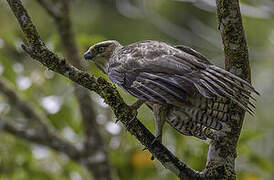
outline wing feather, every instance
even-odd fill
[[[152,102],[155,98],[156,95],[160,100],[161,103],[167,102],[166,103],[172,104],[171,99],[166,95],[165,91],[159,91],[159,90],[156,86],[152,86],[154,85],[150,83],[149,84],[147,80],[141,77],[139,77],[135,80],[139,83],[137,84],[151,94],[153,98],[151,98]]]
[[[186,95],[178,88],[174,86],[170,86],[170,85],[166,83],[161,81],[161,79],[154,79],[156,78],[151,79],[151,77],[149,73],[141,73],[140,76],[144,77],[142,78],[147,78],[146,81],[146,82],[155,86],[155,87],[159,87],[160,89],[165,91],[171,95],[176,96],[174,97],[178,98],[182,100],[185,100],[186,99]]]
[[[256,99],[250,95],[252,92],[259,94],[249,83],[236,76],[231,73],[220,68],[212,64],[201,54],[190,48],[183,46],[176,46],[177,50],[169,46],[163,52],[158,49],[153,54],[154,48],[144,50],[148,52],[142,52],[142,59],[137,59],[132,57],[125,63],[123,71],[124,75],[124,83],[119,83],[131,94],[141,99],[145,99],[159,103],[167,103],[176,105],[179,101],[183,101],[192,96],[198,93],[207,98],[222,97],[230,99],[245,110],[252,114],[252,110],[255,106],[249,101],[249,98]],[[134,67],[129,64],[134,63]]]
[[[206,81],[202,79],[200,81],[201,85],[205,87],[207,89],[212,93],[218,97],[221,96],[217,91],[217,90],[214,89],[214,86],[213,86],[209,83]]]
[[[242,83],[242,84],[241,84],[244,89],[248,89],[248,90],[257,94],[258,95],[260,95],[258,91],[257,92],[253,86],[251,86],[251,84],[237,76],[223,69],[213,65],[210,67],[217,72],[222,73],[220,74],[226,75],[228,76],[236,82],[241,83]],[[244,85],[242,85],[243,83]]]
[[[143,93],[137,90],[132,88],[129,88],[125,90],[127,91],[127,92],[133,96],[139,98],[140,100],[147,101],[148,99]]]
[[[175,76],[171,76],[167,74],[159,73],[154,73],[153,73],[144,72],[139,74],[147,75],[146,76],[147,78],[152,80],[154,81],[158,81],[164,83],[166,87],[167,88],[171,87],[176,88],[180,91],[180,94],[185,93],[189,95],[192,95],[193,93],[193,88],[191,86],[187,86],[187,82],[186,84],[183,79],[178,76],[174,75]]]
[[[202,61],[207,64],[211,64],[208,60],[204,55],[189,47],[182,45],[176,45],[175,48],[180,49],[180,50],[192,55],[196,57],[197,59]]]
[[[131,88],[130,91],[130,92],[134,92],[138,94],[136,97],[140,97],[140,96],[147,101],[150,100],[161,104],[164,103],[163,101],[157,98],[156,99],[152,93],[143,88],[143,87],[140,83],[138,87],[136,86],[135,88]]]

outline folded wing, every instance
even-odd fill
[[[220,97],[228,98],[250,113],[253,113],[252,109],[254,106],[248,99],[256,99],[250,95],[253,92],[259,94],[249,83],[236,76],[231,73],[220,68],[210,63],[205,57],[193,50],[184,46],[178,48],[182,51],[172,51],[175,52],[169,55],[165,54],[155,58],[153,60],[149,59],[145,61],[136,69],[132,69],[128,66],[125,71],[125,81],[127,82],[122,85],[128,92],[139,99],[153,101],[159,103],[167,103],[176,105],[180,102],[184,102],[187,98],[199,93],[207,98]]]

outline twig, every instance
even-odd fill
[[[127,130],[133,135],[152,153],[154,157],[158,159],[162,164],[176,175],[179,176],[183,174],[185,178],[186,177],[194,179],[198,179],[202,176],[198,172],[194,171],[172,154],[166,147],[161,144],[157,142],[152,145],[153,139],[155,138],[144,126],[139,120],[132,121],[132,123],[128,123],[133,117],[132,110],[123,100],[116,88],[114,87],[103,78],[96,78],[74,67],[67,62],[64,58],[60,58],[55,54],[46,48],[43,42],[40,38],[36,29],[27,13],[22,4],[20,0],[7,0],[23,31],[28,41],[28,45],[23,46],[24,50],[33,58],[41,63],[50,69],[67,77],[73,81],[97,93],[104,99],[106,103],[110,105],[113,111],[117,118],[125,125]]]
[[[37,0],[47,11],[51,16],[57,19],[57,18],[61,18],[62,14],[61,8],[62,8],[61,0]]]

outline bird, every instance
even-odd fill
[[[98,68],[109,77],[109,79],[131,95],[137,98],[138,107],[144,102],[154,113],[156,136],[155,140],[162,142],[162,133],[165,122],[182,134],[189,136],[193,136],[203,140],[218,138],[218,133],[222,130],[225,132],[230,130],[226,123],[231,117],[229,113],[229,104],[235,103],[243,110],[253,115],[254,106],[250,99],[256,100],[251,93],[259,94],[251,84],[237,76],[211,63],[204,55],[189,47],[182,45],[171,45],[165,42],[150,40],[142,41],[123,46],[117,40],[108,40],[92,45],[84,54],[84,59],[93,61]]]

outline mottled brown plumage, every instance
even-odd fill
[[[113,82],[117,84],[130,94],[146,102],[148,106],[152,108],[155,114],[157,132],[155,136],[161,136],[162,127],[164,121],[168,122],[171,126],[183,134],[190,135],[203,139],[210,138],[214,138],[214,132],[211,130],[218,130],[226,128],[225,122],[229,120],[228,105],[231,102],[237,103],[243,109],[252,114],[254,105],[249,101],[249,98],[255,99],[251,95],[252,91],[258,94],[252,86],[247,82],[229,72],[218,67],[209,62],[203,55],[188,47],[184,46],[173,46],[163,42],[153,41],[147,41],[139,42],[126,46],[122,46],[116,41],[105,41],[90,47],[88,51],[84,54],[85,59],[92,59],[95,63]],[[165,114],[161,113],[163,110]]]

